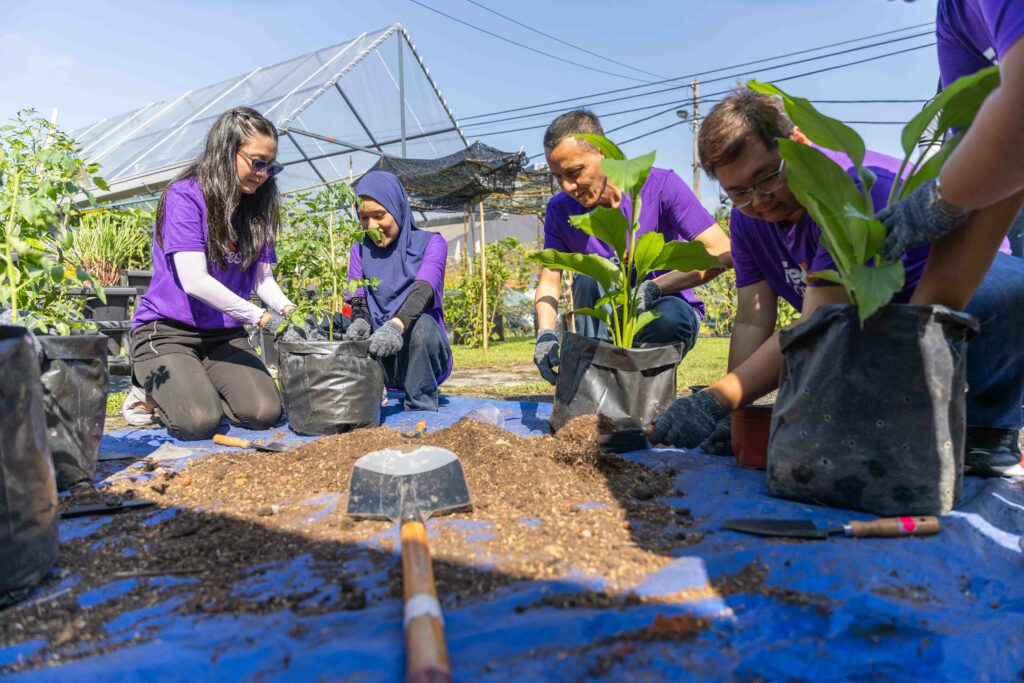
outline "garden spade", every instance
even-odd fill
[[[406,644],[407,681],[450,681],[450,671],[441,608],[438,601],[424,523],[430,516],[471,508],[471,500],[462,466],[454,452],[437,447],[408,445],[369,453],[356,460],[349,487],[348,514],[356,518],[385,519],[401,524],[401,536]]]
[[[220,434],[215,434],[212,439],[214,443],[221,445],[236,447],[244,449],[252,448],[258,451],[269,452],[284,452],[291,449],[290,447],[278,442],[273,442],[266,444],[260,444],[252,441]]]

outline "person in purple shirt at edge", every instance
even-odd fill
[[[283,169],[277,162],[277,127],[253,109],[238,107],[222,114],[209,131],[204,151],[165,189],[158,207],[153,242],[153,280],[146,294],[142,296],[134,314],[130,350],[134,384],[123,405],[122,413],[131,424],[139,426],[155,422],[154,408],[171,435],[184,440],[208,439],[215,433],[224,414],[234,423],[252,429],[272,428],[281,418],[281,401],[275,382],[249,342],[244,323],[278,331],[286,327],[284,316],[295,309],[274,280],[271,266],[276,260],[274,246],[279,224],[278,194],[274,177]],[[264,310],[247,300],[254,291],[273,311]]]
[[[715,106],[703,121],[698,149],[704,170],[719,181],[733,202],[730,226],[739,305],[729,351],[728,374],[703,391],[676,401],[656,423],[651,441],[689,447],[699,444],[707,451],[729,454],[729,411],[757,399],[777,387],[782,363],[776,327],[776,297],[783,297],[802,313],[797,325],[822,304],[850,303],[845,288],[812,277],[816,271],[836,268],[820,239],[820,229],[789,189],[777,142],[779,136],[809,142],[785,114],[781,100],[741,88]],[[980,334],[968,345],[967,445],[965,463],[967,473],[982,476],[1023,476],[1019,449],[1013,450],[1001,436],[1012,435],[1015,444],[1021,424],[1021,404],[1024,397],[1024,347],[1019,338],[1024,315],[1024,261],[1001,252],[965,309],[981,322]],[[871,192],[875,207],[884,206],[898,172],[899,160],[869,151],[864,162],[878,177]],[[899,304],[910,301],[929,259],[928,244],[909,249],[902,256],[906,271],[905,286],[893,299]],[[857,181],[851,161],[843,154],[821,149]]]
[[[357,289],[351,299],[352,317],[344,335],[345,339],[370,339],[370,354],[379,359],[383,368],[386,387],[405,391],[405,409],[437,412],[439,387],[451,373],[453,359],[444,325],[443,290],[448,245],[442,235],[417,228],[405,189],[397,177],[388,172],[374,171],[363,176],[354,190],[361,200],[357,215],[365,229],[381,231],[381,239],[366,237],[351,248],[348,280],[370,278],[378,280],[378,284]]]
[[[998,63],[1001,83],[986,99],[968,131],[945,163],[938,179],[921,187],[878,214],[889,233],[882,252],[888,259],[915,245],[933,242],[931,257],[910,303],[926,305],[938,303],[962,310],[984,277],[1024,200],[1024,92],[1024,3],[1019,0],[938,0],[936,30],[941,86]]]
[[[596,115],[586,110],[574,110],[558,116],[549,126],[544,136],[544,148],[549,169],[563,190],[548,202],[544,228],[544,247],[567,253],[596,254],[617,260],[611,247],[579,230],[569,222],[569,216],[587,213],[598,206],[619,207],[628,218],[631,214],[631,207],[619,188],[610,183],[601,169],[602,154],[592,143],[569,136],[585,133],[605,135]],[[672,171],[653,167],[641,192],[642,206],[639,232],[659,231],[669,240],[700,241],[711,255],[718,256],[726,266],[731,266],[729,240],[689,187]],[[682,343],[684,355],[695,346],[705,306],[690,290],[716,277],[723,269],[690,272],[666,271],[652,274],[641,289],[641,310],[652,309],[660,316],[638,332],[635,339],[636,345]],[[538,332],[534,360],[543,378],[554,385],[557,377],[554,367],[559,364],[559,341],[555,331],[561,282],[561,270],[542,268],[538,280],[535,303]],[[603,294],[593,278],[576,275],[573,280],[573,302],[576,307],[592,307]],[[577,333],[585,336],[607,340],[611,337],[604,323],[589,316],[575,317]]]

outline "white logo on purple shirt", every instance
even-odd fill
[[[807,272],[801,267],[790,267],[787,260],[783,260],[782,265],[784,276],[787,283],[791,286],[798,296],[802,298],[805,294],[807,285]]]

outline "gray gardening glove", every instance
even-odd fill
[[[398,323],[393,320],[390,320],[373,332],[369,338],[370,342],[369,351],[371,355],[380,358],[392,356],[398,353],[401,349],[404,343],[402,330]]]
[[[882,256],[889,261],[894,261],[909,249],[934,240],[947,234],[963,223],[970,216],[970,211],[951,205],[942,198],[935,179],[911,192],[908,196],[878,212],[877,218],[886,227],[887,237],[880,251]]]
[[[556,333],[550,329],[541,329],[538,334],[534,356],[534,361],[539,370],[542,377],[552,385],[556,384],[558,375],[553,368],[559,365],[560,346]]]
[[[641,312],[651,310],[655,301],[659,299],[663,294],[661,288],[652,280],[648,280],[640,285],[639,294],[638,310]]]
[[[731,419],[728,414],[717,422],[713,431],[699,446],[704,453],[723,456],[733,456],[731,444]]]
[[[261,328],[273,333],[276,339],[286,342],[302,341],[304,338],[285,317],[277,313],[271,313],[271,316]]]
[[[655,423],[650,438],[652,444],[664,444],[679,447],[692,448],[698,446],[714,432],[719,421],[729,414],[708,391],[702,391],[695,394],[676,400]]]
[[[361,318],[353,320],[344,334],[342,339],[350,341],[364,340],[371,336],[371,327],[369,322]]]

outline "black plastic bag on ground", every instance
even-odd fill
[[[19,599],[46,576],[56,560],[58,549],[56,488],[48,444],[38,359],[27,331],[24,327],[0,326],[0,461],[0,607]]]
[[[626,416],[642,427],[652,423],[676,399],[676,369],[683,356],[681,345],[674,344],[628,349],[572,333],[567,333],[562,341],[558,376],[550,420],[551,430],[556,431],[572,418],[582,415],[600,414],[619,420]]]
[[[769,437],[767,482],[770,495],[887,516],[948,513],[959,501],[962,485],[965,426],[966,362],[967,340],[979,329],[975,317],[939,306],[888,305],[861,325],[854,306],[830,305],[818,308],[808,322],[779,334],[784,361]]]
[[[380,423],[381,401],[384,389],[382,369],[378,361],[369,355],[369,341],[326,341],[276,342],[279,354],[278,377],[288,421],[294,432],[307,435],[325,435],[339,433],[361,427],[376,426]]]
[[[42,346],[41,371],[49,443],[54,465],[58,490],[64,491],[79,481],[91,481],[95,473],[104,426],[108,385],[107,337],[100,335],[87,334],[66,336],[39,336],[38,340]]]

